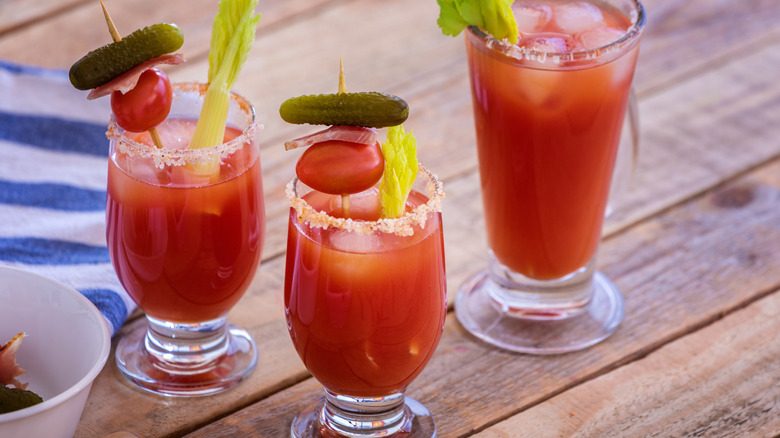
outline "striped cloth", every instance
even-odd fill
[[[13,266],[51,278],[74,288],[91,300],[103,313],[115,334],[135,306],[120,284],[110,262],[105,235],[105,208],[108,141],[105,134],[110,111],[108,98],[86,101],[86,93],[73,89],[65,71],[27,67],[0,61],[0,265]]]

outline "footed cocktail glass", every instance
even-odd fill
[[[116,360],[121,373],[133,383],[146,390],[165,395],[196,396],[216,393],[235,386],[250,374],[257,362],[256,345],[248,333],[226,321],[227,314],[248,288],[259,264],[264,237],[265,217],[258,140],[259,127],[251,104],[239,95],[232,93],[224,144],[204,149],[186,149],[199,116],[206,88],[203,84],[174,84],[174,101],[169,117],[157,129],[165,148],[154,148],[148,134],[124,132],[112,118],[109,127],[110,148],[107,206],[107,238],[112,262],[121,283],[145,314],[148,324],[139,326],[120,340],[116,350]]]
[[[395,219],[380,219],[376,187],[349,197],[348,216],[342,210],[342,197],[315,192],[296,179],[288,185],[287,194],[291,202],[288,236],[285,284],[285,312],[292,341],[305,366],[325,388],[325,396],[295,418],[290,429],[294,437],[338,436],[361,437],[383,437],[399,433],[406,437],[435,437],[435,422],[424,406],[403,394],[406,388],[424,368],[438,344],[446,315],[446,282],[441,212],[442,185],[422,166],[408,200],[405,215]]]
[[[489,268],[473,276],[459,289],[455,304],[457,317],[467,330],[486,342],[514,351],[538,354],[561,353],[586,348],[610,336],[623,318],[623,298],[613,282],[595,270],[596,256],[634,73],[645,16],[639,0],[568,1],[564,0],[517,1],[513,7],[522,39],[515,46],[499,40],[472,26],[465,34],[471,82],[485,220],[489,249]]]

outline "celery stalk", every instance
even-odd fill
[[[230,100],[230,93],[240,70],[244,63],[254,40],[256,27],[261,15],[253,13],[257,5],[257,0],[220,0],[219,9],[213,23],[209,61],[208,86],[199,118],[189,147],[194,149],[214,146],[222,143],[226,126]]]

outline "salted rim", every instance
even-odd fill
[[[476,37],[484,41],[488,49],[495,50],[517,60],[529,60],[544,63],[550,58],[555,65],[565,62],[580,61],[586,60],[590,61],[605,57],[621,50],[627,44],[633,46],[644,28],[646,16],[644,7],[640,1],[634,0],[633,3],[636,7],[636,11],[632,11],[629,17],[632,21],[632,24],[621,38],[608,44],[596,48],[569,52],[550,52],[540,51],[518,46],[503,39],[499,40],[483,30],[475,26],[469,26],[468,30]]]
[[[292,208],[296,211],[298,221],[314,227],[326,229],[330,227],[334,227],[359,234],[368,234],[375,231],[402,236],[410,236],[414,234],[414,226],[418,225],[424,229],[428,213],[441,212],[441,203],[444,196],[443,186],[436,176],[426,169],[422,164],[418,164],[418,172],[428,179],[426,186],[429,197],[427,202],[416,207],[412,210],[397,218],[381,218],[375,221],[368,221],[354,220],[350,218],[336,218],[322,211],[318,211],[297,195],[295,185],[299,178],[295,178],[286,185],[285,193],[290,202]]]
[[[106,135],[108,139],[115,142],[115,150],[123,154],[143,158],[152,158],[158,169],[167,166],[181,166],[198,163],[212,163],[227,157],[255,139],[257,135],[264,127],[256,122],[256,114],[254,108],[249,101],[238,93],[230,92],[230,98],[244,114],[249,116],[248,126],[240,135],[225,143],[207,148],[195,149],[170,149],[153,147],[128,138],[125,134],[125,130],[119,127],[113,114],[111,115]],[[186,93],[197,93],[204,97],[207,88],[207,84],[191,82],[173,84],[174,90]]]

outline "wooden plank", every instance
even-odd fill
[[[584,351],[557,356],[538,357],[508,353],[474,341],[450,315],[440,345],[432,360],[408,392],[428,407],[436,418],[441,436],[463,436],[536,405],[547,399],[646,356],[662,346],[712,323],[780,287],[780,254],[776,249],[780,243],[780,160],[760,170],[636,226],[605,241],[600,267],[622,290],[626,298],[626,316],[619,330],[608,340]],[[281,436],[288,430],[291,419],[307,402],[320,396],[321,390],[311,379],[192,433],[191,437],[212,436],[226,430],[238,436]],[[775,341],[777,326],[775,322],[759,330]],[[780,369],[773,365],[761,379],[778,380]],[[776,344],[767,354],[776,361]],[[726,226],[730,237],[723,239]],[[745,404],[734,409],[751,409]]]
[[[675,84],[672,89],[641,99],[639,107],[641,129],[639,161],[629,193],[621,203],[619,209],[607,224],[606,231],[610,233],[710,188],[731,175],[736,175],[780,154],[780,143],[776,141],[776,134],[771,128],[780,112],[780,89],[774,85],[772,75],[753,73],[759,71],[771,71],[780,67],[780,41],[750,55]]]
[[[775,0],[752,0],[748,9],[740,0],[696,1],[682,2],[674,0],[644,0],[648,17],[637,79],[639,93],[644,93],[728,60],[753,52],[758,47],[778,40],[780,32],[775,24],[780,6]],[[0,58],[52,68],[66,68],[87,51],[108,40],[96,2],[83,0],[3,0],[0,8]],[[202,56],[208,40],[207,30],[213,13],[204,13],[215,10],[216,0],[186,0],[161,2],[153,0],[109,0],[107,4],[121,29],[130,30],[155,21],[169,21],[180,23],[188,39],[183,50],[188,56]],[[314,13],[329,1],[325,0],[269,0],[260,2],[259,10],[264,14],[261,27],[274,27],[295,13]],[[416,14],[399,5],[392,13],[403,20]],[[435,28],[435,15],[424,27],[415,29]],[[323,49],[318,37],[313,37],[311,45]],[[379,15],[370,14],[363,20],[367,23]],[[67,38],[51,38],[55,35],[67,35]],[[373,30],[369,25],[365,34],[371,34]],[[279,42],[280,46],[286,46],[286,42]],[[14,32],[2,33],[13,28]],[[385,2],[361,2],[379,4]]]
[[[15,19],[12,15],[43,15],[42,20],[7,33],[0,38],[0,57],[19,63],[59,69],[67,69],[87,52],[111,41],[98,0],[88,2],[71,0],[68,7],[62,6],[61,0],[45,0],[44,4],[30,9],[29,4],[38,3],[25,0],[14,0],[6,5],[5,0],[0,5],[0,16],[5,17],[4,12],[9,12],[9,18],[0,22],[18,23],[21,19]],[[181,27],[185,37],[185,41],[181,51],[188,59],[196,60],[207,57],[213,18],[217,11],[218,0],[159,1],[155,0],[106,0],[105,3],[122,36],[150,24],[162,22],[173,22]],[[276,26],[300,14],[309,14],[335,0],[309,0],[305,1],[265,0],[257,7],[262,16],[259,32],[263,32],[263,28]],[[34,12],[46,5],[45,12]]]
[[[90,0],[38,0],[34,1],[24,0],[3,0],[0,4],[0,37],[4,34],[25,26],[31,25],[38,21],[43,20],[76,7]]]
[[[687,1],[671,0],[642,0],[647,10],[647,28],[643,38],[637,78],[640,94],[651,93],[683,78],[694,76],[715,66],[750,55],[766,45],[776,43],[780,37],[780,29],[777,25],[777,18],[780,14],[780,2],[773,0],[751,0],[747,8],[745,2],[737,0]]]
[[[504,438],[522,435],[537,437],[692,436],[723,437],[780,436],[780,384],[780,344],[777,339],[780,328],[780,290],[771,295],[719,321],[670,344],[640,360],[574,388],[539,405],[533,407],[476,435],[480,438]]]
[[[111,41],[99,3],[94,0],[63,12],[33,26],[29,26],[5,36],[0,42],[0,57],[10,59],[19,63],[37,65],[43,67],[65,69],[89,51]],[[185,35],[185,42],[181,51],[187,56],[203,53],[208,47],[208,34],[217,4],[216,0],[197,0],[190,2],[191,6],[185,7],[176,2],[109,0],[105,3],[121,34],[126,35],[134,30],[147,25],[164,21],[177,23],[182,29]],[[33,46],[37,50],[29,50]]]

